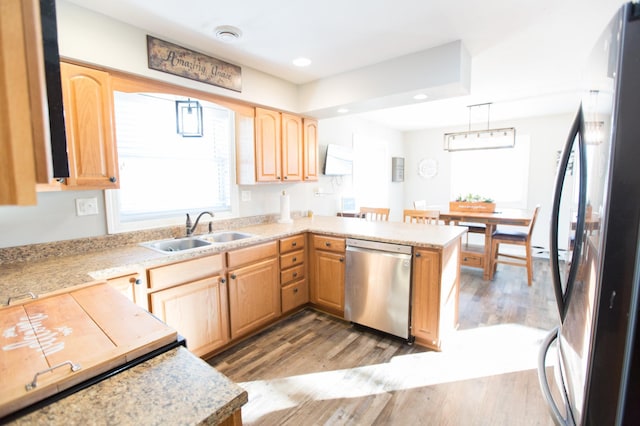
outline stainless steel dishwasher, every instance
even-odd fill
[[[408,246],[347,238],[346,259],[345,300],[345,320],[391,334],[412,341],[410,334],[411,261],[412,248]]]

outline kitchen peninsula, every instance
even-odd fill
[[[0,272],[0,301],[5,304],[9,297],[30,292],[41,295],[82,286],[91,281],[100,281],[137,272],[139,277],[135,285],[138,290],[137,305],[150,303],[149,275],[146,271],[195,259],[203,259],[241,251],[246,248],[271,246],[279,242],[280,258],[286,258],[283,242],[315,235],[331,240],[354,238],[408,245],[414,248],[414,293],[422,307],[414,307],[413,330],[417,343],[439,350],[447,332],[454,329],[457,318],[461,236],[467,231],[464,227],[365,221],[361,219],[317,216],[310,218],[301,218],[287,224],[273,222],[247,225],[239,224],[233,229],[253,235],[249,238],[226,243],[214,244],[199,249],[173,253],[162,253],[139,245],[150,238],[144,233],[135,238],[124,238],[128,242],[120,247],[99,247],[102,238],[45,244],[4,249],[0,250],[2,265]],[[160,391],[168,383],[173,383],[176,379],[165,364],[178,360],[185,364],[179,369],[198,368],[199,360],[181,347],[140,365],[31,414],[30,419],[56,417],[66,412],[65,404],[84,395],[101,399],[118,398],[108,388],[110,383],[116,386],[128,376],[140,379],[151,374]],[[283,294],[282,310],[278,299],[276,317],[259,326],[265,326],[292,313],[296,309],[285,311]],[[234,257],[228,256],[219,273],[221,277],[232,277],[231,263]],[[242,393],[235,390],[234,408],[238,408],[244,403]],[[94,409],[107,409],[110,405],[109,400],[91,404]],[[310,304],[318,309],[312,297],[303,301],[299,308]],[[304,256],[313,266],[313,259],[308,250]],[[39,251],[43,258],[36,260],[32,251]],[[182,393],[189,394],[190,386],[185,383]],[[235,342],[232,330],[232,338],[227,340],[227,346]],[[157,236],[153,238],[172,238],[178,235]],[[120,415],[128,412],[129,408],[123,406]],[[87,245],[95,246],[95,251],[87,251]],[[56,256],[45,256],[50,249]],[[255,333],[259,328],[255,327],[247,333]],[[131,408],[130,416],[139,415]],[[179,402],[188,406],[189,400]],[[33,260],[20,261],[21,257]],[[280,279],[276,286],[280,290]]]

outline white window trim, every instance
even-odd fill
[[[107,230],[108,234],[113,234],[129,232],[173,226],[184,225],[187,217],[183,215],[168,218],[144,220],[131,222],[120,222],[120,212],[119,199],[117,195],[117,189],[105,190],[105,205],[107,224]],[[231,206],[232,208],[230,212],[216,212],[213,221],[235,218],[239,217],[239,190],[238,185],[232,183],[231,190]],[[235,170],[232,170],[232,182],[235,182]],[[194,214],[199,213],[194,210]]]

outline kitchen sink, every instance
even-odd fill
[[[214,243],[222,243],[231,242],[242,239],[249,238],[255,236],[252,234],[234,231],[225,231],[221,232],[215,233],[203,236],[203,238]]]
[[[209,246],[213,243],[200,238],[188,237],[188,238],[173,239],[143,243],[140,245],[162,252],[178,252]]]

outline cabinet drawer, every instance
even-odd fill
[[[197,280],[214,275],[223,269],[222,255],[216,254],[217,255],[208,256],[169,265],[152,268],[148,269],[148,287],[153,291]]]
[[[278,240],[265,243],[233,251],[227,253],[227,267],[231,268],[254,262],[271,257],[276,256],[277,254],[277,248]]]
[[[304,250],[300,250],[286,254],[280,256],[280,268],[283,269],[298,265],[303,264],[305,257]]]
[[[292,268],[287,269],[281,271],[281,284],[284,285],[289,283],[289,282],[303,278],[305,274],[305,270],[304,265],[300,265]]]
[[[478,253],[467,252],[463,252],[461,258],[461,264],[465,266],[475,267],[482,268],[484,263],[484,258],[482,254]]]
[[[295,250],[304,248],[305,244],[305,238],[304,234],[300,234],[302,235],[297,235],[292,237],[284,238],[280,240],[280,253],[286,253]]]
[[[313,235],[313,248],[318,249],[343,253],[345,252],[346,242],[344,238],[332,237],[320,235]]]
[[[282,288],[281,292],[282,302],[282,312],[286,312],[307,303],[309,301],[308,290],[305,280],[301,280],[293,283]]]

